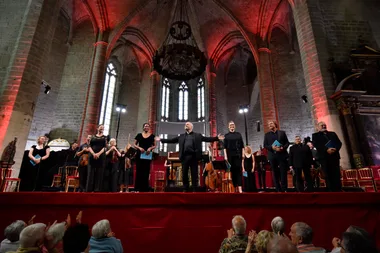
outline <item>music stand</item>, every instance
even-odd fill
[[[137,151],[138,150],[133,147],[130,147],[126,153],[125,156],[130,159],[131,159],[136,155]]]

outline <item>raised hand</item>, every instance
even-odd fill
[[[227,232],[228,238],[232,238],[233,237],[235,233],[232,227],[231,229],[227,230]]]
[[[248,239],[248,243],[252,244],[252,242],[253,244],[255,240],[257,236],[257,235],[256,231],[252,230],[249,232]]]
[[[82,220],[82,211],[80,211],[76,217],[76,222],[79,224],[81,224]]]
[[[30,220],[29,220],[27,225],[31,225],[34,224],[34,220],[36,216],[37,215],[33,215]]]
[[[66,229],[70,227],[71,223],[71,217],[69,213],[66,219],[66,227],[65,225]]]

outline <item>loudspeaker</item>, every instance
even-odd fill
[[[257,123],[257,132],[260,132],[260,121],[257,121],[256,125]]]

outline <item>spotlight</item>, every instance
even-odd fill
[[[49,94],[49,93],[51,89],[52,88],[48,85],[45,86],[45,91],[44,92],[45,94]]]
[[[240,106],[239,107],[239,113],[242,114],[248,113],[248,111],[249,105],[242,105]]]
[[[127,106],[122,104],[116,104],[116,111],[120,113],[121,112],[122,113],[126,113]]]
[[[301,98],[304,103],[308,103],[308,99],[306,95],[303,95]]]
[[[122,110],[121,109],[120,107],[116,107],[116,111],[118,112]]]

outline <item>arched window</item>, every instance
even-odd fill
[[[180,121],[184,121],[188,120],[188,87],[186,83],[184,82],[182,82],[179,88],[179,101],[178,114],[178,118]]]
[[[104,85],[101,110],[100,116],[99,123],[104,125],[104,135],[108,135],[109,133],[111,121],[111,117],[114,103],[114,95],[116,84],[117,75],[116,70],[113,64],[109,63],[107,67]]]
[[[169,108],[170,90],[170,84],[168,79],[166,77],[163,82],[162,89],[161,109],[161,121],[168,121],[169,117]]]
[[[205,121],[205,88],[204,83],[202,78],[200,78],[197,85],[197,119],[200,123],[201,122]]]

